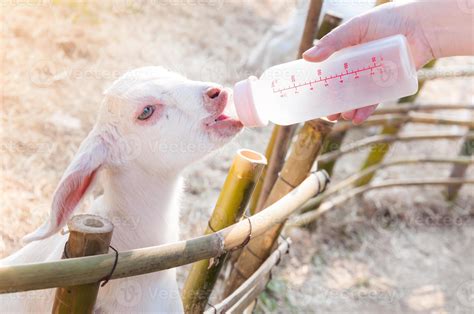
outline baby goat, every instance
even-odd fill
[[[179,224],[178,197],[182,190],[181,171],[188,165],[229,142],[243,128],[241,123],[222,114],[228,102],[228,93],[216,84],[193,81],[159,67],[145,67],[127,73],[117,80],[106,92],[95,126],[80,146],[77,153],[66,170],[54,194],[50,219],[32,234],[26,236],[25,241],[31,242],[14,254],[0,261],[0,265],[41,262],[60,259],[67,236],[58,233],[66,223],[99,176],[104,191],[102,195],[94,201],[91,212],[109,218],[115,226],[111,245],[120,251],[158,245],[178,240]],[[159,313],[179,313],[183,311],[177,284],[175,269],[156,273],[112,281],[100,289],[96,308],[99,312],[112,313],[148,312]],[[54,297],[54,289],[0,295],[1,313],[50,312]]]

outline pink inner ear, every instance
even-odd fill
[[[93,171],[92,170],[91,174],[83,178],[80,182],[79,186],[76,188],[72,187],[71,191],[66,191],[68,194],[64,201],[60,210],[59,210],[56,222],[58,226],[62,225],[65,219],[68,219],[70,214],[71,214],[82,198],[93,180],[96,174],[97,169]],[[64,185],[70,188],[74,183],[74,181],[78,179],[73,177],[67,180],[72,182],[69,182]]]

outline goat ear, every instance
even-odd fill
[[[101,136],[93,131],[88,136],[81,144],[78,151],[70,164],[66,170],[53,196],[52,207],[49,220],[35,231],[22,239],[25,243],[46,238],[59,231],[66,223],[85,195],[92,186],[98,170],[104,163],[107,157],[108,151],[107,147]]]

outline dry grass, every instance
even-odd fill
[[[92,126],[102,90],[124,71],[143,65],[163,65],[199,80],[210,80],[229,84],[248,75],[239,65],[267,28],[276,20],[283,20],[288,14],[292,1],[209,1],[205,4],[184,5],[174,1],[122,1],[94,3],[88,2],[75,3],[57,0],[53,5],[7,5],[1,8],[2,35],[1,112],[2,169],[0,175],[1,193],[0,256],[6,256],[19,247],[21,237],[39,225],[47,216],[50,200],[56,184],[80,142]],[[322,220],[311,234],[304,230],[293,231],[294,242],[290,260],[275,274],[272,289],[281,293],[274,297],[270,289],[264,297],[264,307],[282,313],[307,311],[336,312],[468,312],[470,299],[463,293],[473,286],[474,272],[472,266],[474,246],[473,236],[474,191],[464,186],[456,203],[449,204],[444,201],[441,188],[392,189],[370,193],[363,198],[350,202]],[[186,196],[183,200],[183,238],[202,234],[235,150],[241,146],[264,151],[269,129],[247,131],[233,143],[214,156],[188,169]],[[473,102],[472,79],[429,82],[421,95],[424,101]],[[441,141],[397,144],[388,158],[412,155],[438,156],[443,155],[455,156],[460,144]],[[444,176],[449,175],[449,167],[415,166],[383,170],[375,179]],[[356,169],[365,153],[359,152],[343,158],[336,168],[336,181]],[[442,64],[474,64],[472,57],[443,60]],[[410,124],[403,131],[417,130],[434,127]],[[445,216],[460,220],[459,224],[438,222]],[[359,132],[351,132],[347,142],[365,136]],[[185,272],[181,269],[179,273],[181,282]],[[468,175],[474,176],[472,166]]]

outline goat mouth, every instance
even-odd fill
[[[223,91],[219,97],[219,103],[220,103],[217,107],[217,111],[212,115],[204,120],[204,128],[210,133],[217,135],[221,137],[228,137],[236,135],[243,127],[243,124],[239,121],[223,113],[228,104],[228,96],[227,92]]]

